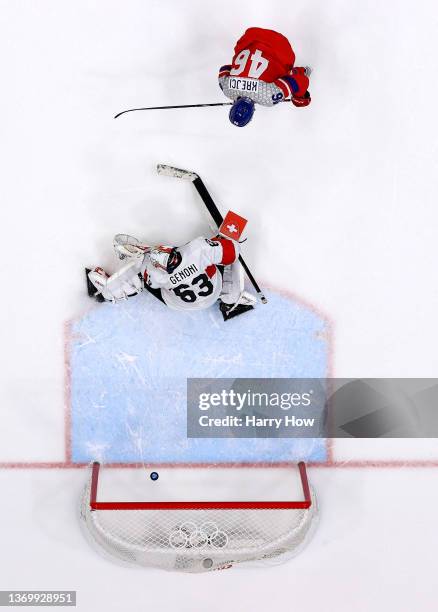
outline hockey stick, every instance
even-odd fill
[[[180,105],[168,106],[146,107],[128,109],[120,112],[113,117],[116,119],[124,114],[136,111],[153,110],[179,109],[184,108],[193,108],[212,107],[232,105],[234,102],[222,102],[218,103],[212,103],[196,104]],[[282,102],[286,102],[291,100],[288,98],[281,101]]]
[[[201,178],[198,175],[193,182],[195,187],[206,206],[217,226],[220,227],[223,220],[223,218]],[[243,258],[240,254],[239,256],[239,260],[250,281],[257,293],[262,303],[266,305],[267,300]]]
[[[163,164],[157,164],[157,173],[164,175],[191,181],[196,189],[218,228],[223,223],[223,218],[220,212],[199,175],[195,173]],[[256,281],[243,258],[240,254],[239,256],[239,260],[245,272],[263,304],[267,304],[267,300]]]
[[[221,106],[232,105],[232,102],[223,102],[219,103],[213,103],[197,104],[181,105],[167,106],[147,107],[128,109],[120,112],[114,116],[115,119],[126,113],[137,111],[150,110],[180,109],[181,108],[195,108],[208,107]]]

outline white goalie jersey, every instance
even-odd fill
[[[146,284],[153,289],[160,289],[163,300],[169,307],[179,310],[198,310],[207,308],[217,301],[222,291],[222,275],[217,266],[228,266],[234,263],[239,255],[239,243],[220,237],[210,239],[199,237],[178,248],[181,257],[181,261],[175,270],[170,274],[159,268],[154,267],[148,255],[144,259],[141,271]]]

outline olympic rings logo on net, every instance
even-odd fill
[[[176,549],[187,548],[202,548],[208,546],[215,548],[225,548],[228,543],[228,536],[224,531],[220,530],[216,523],[209,521],[203,523],[199,526],[192,522],[188,521],[173,530],[169,536],[169,543],[171,547]]]

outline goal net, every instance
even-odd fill
[[[190,483],[184,487],[185,501],[175,499],[167,500],[128,501],[115,492],[113,501],[101,500],[99,480],[105,472],[107,481],[111,482],[113,468],[102,469],[99,463],[94,463],[82,497],[81,518],[90,540],[108,557],[126,563],[185,572],[202,572],[230,567],[237,564],[260,561],[273,563],[286,560],[299,551],[305,543],[314,526],[317,513],[316,497],[308,482],[304,463],[298,464],[298,479],[301,492],[300,499],[277,500],[268,495],[273,472],[268,470],[262,483],[265,492],[262,499],[249,501],[241,498],[246,494],[245,478],[253,480],[260,474],[257,467],[239,473],[239,468],[209,469],[207,476],[213,492],[208,495],[203,485],[203,502],[189,496]],[[217,477],[228,482],[242,482],[240,496],[234,484],[235,498],[214,501],[213,493],[224,496]],[[190,479],[192,483],[198,478],[197,468],[190,468]],[[141,476],[145,485],[150,480],[143,468]],[[178,468],[172,468],[174,481]],[[287,481],[285,469],[281,479]],[[125,480],[123,472],[119,479]]]

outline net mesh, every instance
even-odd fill
[[[280,562],[296,554],[305,543],[311,531],[317,511],[315,495],[311,490],[312,504],[309,509],[244,509],[118,510],[90,510],[90,483],[84,489],[81,507],[81,517],[94,543],[108,555],[122,562],[177,571],[196,572],[208,571],[247,562],[274,560]]]

